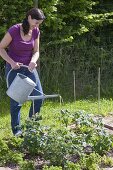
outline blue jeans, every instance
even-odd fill
[[[18,72],[19,73],[24,74],[26,76],[32,79],[36,84],[35,89],[39,90],[40,91],[32,90],[34,91],[30,94],[34,96],[41,95],[42,92],[43,94],[43,92],[40,80],[38,74],[38,73],[35,68],[33,72],[30,72],[27,68],[23,67],[20,67],[22,68],[16,70],[12,70],[10,74],[9,73],[8,81],[9,87],[10,85],[16,76]],[[15,134],[17,132],[20,125],[20,110],[22,106],[19,105],[19,103],[10,98],[10,105],[11,121],[11,125],[13,134]],[[42,107],[42,101],[43,103],[42,99],[38,99],[40,100],[35,100],[34,103],[34,109],[33,109],[33,105],[32,103],[29,111],[29,117],[31,118],[33,114],[33,110],[34,110],[34,113],[39,113],[40,111],[41,105]],[[5,74],[6,78],[8,73],[11,69],[11,66],[8,64],[6,64]]]

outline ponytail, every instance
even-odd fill
[[[30,26],[28,21],[26,17],[23,21],[22,26],[24,34],[24,35],[28,34]]]

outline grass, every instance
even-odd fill
[[[100,109],[97,100],[79,100],[75,102],[69,102],[60,104],[60,102],[54,100],[52,101],[47,100],[45,101],[41,110],[42,118],[43,116],[42,123],[42,124],[47,125],[57,126],[57,121],[56,121],[61,110],[66,109],[72,112],[74,112],[78,110],[83,110],[89,113],[91,113],[97,115],[97,114],[105,116],[108,115],[113,112],[113,100],[111,99],[101,99],[100,102]],[[0,138],[4,138],[6,136],[12,136],[11,128],[10,124],[9,101],[6,97],[6,99],[3,99],[0,103]],[[30,105],[30,102],[26,102],[23,106],[21,112],[21,124],[25,123],[24,122],[28,117],[28,113]]]

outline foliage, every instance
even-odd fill
[[[13,164],[21,164],[23,161],[23,154],[18,152],[17,150],[17,152],[13,152],[11,148],[10,150],[8,146],[4,141],[0,139],[0,166],[6,165],[7,164],[11,162]]]
[[[75,131],[79,132],[80,134],[81,132],[85,139],[84,143],[86,147],[88,143],[90,145],[92,146],[94,151],[99,154],[101,155],[103,154],[112,147],[112,139],[110,135],[105,131],[104,126],[102,122],[102,119],[100,119],[94,120],[94,118],[90,116],[92,115],[86,114],[82,111],[78,112],[77,111],[74,115],[73,120],[76,125],[76,127]],[[94,128],[95,126],[96,124],[96,128]]]
[[[109,13],[106,9],[104,12],[99,10],[98,11],[98,6],[99,2],[94,1],[90,0],[79,0],[81,1],[74,0],[68,1],[70,0],[65,1],[61,0],[53,0],[47,3],[45,0],[41,1],[39,1],[39,6],[44,8],[47,18],[45,26],[46,25],[47,26],[49,33],[52,29],[52,39],[49,43],[49,44],[55,42],[60,43],[61,40],[62,44],[64,42],[72,42],[75,38],[77,34],[80,35],[87,32],[91,32],[93,29],[94,31],[97,26],[103,26],[103,24],[107,22],[108,25],[109,23],[113,22],[113,20],[109,17],[112,17],[113,14],[110,10]],[[59,31],[59,34],[55,34],[58,33]]]
[[[73,155],[77,156],[79,161],[79,157],[84,157],[84,154],[88,154],[92,153],[88,159],[90,162],[89,158],[93,161],[95,160],[95,163],[90,167],[97,167],[98,165],[99,164],[95,165],[97,156],[95,154],[100,155],[102,155],[108,151],[112,148],[113,142],[111,136],[106,133],[103,127],[101,120],[95,121],[92,116],[84,112],[80,111],[73,113],[69,115],[69,112],[65,111],[67,112],[60,113],[62,118],[63,115],[63,119],[59,118],[57,119],[61,122],[60,129],[53,129],[53,127],[46,127],[41,125],[39,121],[32,121],[27,122],[26,126],[27,128],[24,135],[24,140],[22,146],[22,148],[26,150],[27,148],[27,152],[33,155],[34,156],[38,155],[42,156],[45,160],[49,160],[50,161],[50,165],[58,166],[62,166],[62,167],[66,165],[67,160],[70,160]],[[67,119],[67,115],[65,114],[68,114],[68,119],[69,119],[74,123],[75,123],[75,129],[71,130],[68,129],[67,122],[66,125],[64,120],[66,120]],[[93,158],[94,154],[95,155],[95,159]]]
[[[80,164],[81,164],[83,169],[87,169],[86,168],[89,170],[100,170],[99,165],[101,162],[101,158],[98,154],[92,153],[91,154],[87,156],[87,155],[81,159]]]
[[[39,8],[43,9],[47,19],[46,20],[44,28],[46,30],[45,33],[50,32],[52,29],[54,40],[58,41],[59,38],[59,41],[62,37],[59,36],[63,35],[62,43],[63,42],[72,41],[76,34],[80,34],[84,33],[88,31],[91,31],[90,28],[95,29],[95,26],[100,25],[101,25],[105,22],[112,22],[112,19],[109,19],[113,14],[112,12],[106,10],[103,12],[98,10],[98,14],[96,10],[99,7],[94,7],[100,3],[92,0],[79,0],[81,1],[73,0],[69,1],[69,0],[65,1],[61,0],[55,0],[49,1],[43,0],[38,2],[38,4]],[[5,1],[1,1],[1,3],[2,9],[0,13],[1,19],[0,23],[2,26],[0,32],[2,36],[5,30],[10,26],[18,22],[21,22],[25,16],[25,12],[29,9],[34,6],[35,1],[31,0],[27,1],[20,1],[14,0],[16,1],[10,3],[8,2],[10,1],[6,0]],[[56,39],[55,36],[57,31],[60,31],[60,33]],[[65,31],[65,35],[61,34]]]
[[[74,169],[79,170],[81,170],[81,167],[79,163],[76,163],[76,164],[72,162],[68,161],[67,161],[65,166],[65,170],[76,170]]]
[[[66,143],[65,140],[67,132],[66,130],[63,131],[59,130],[55,130],[55,132],[52,128],[40,126],[39,123],[40,122],[33,121],[32,123],[31,121],[32,127],[27,129],[25,133],[23,144],[23,148],[26,148],[30,154],[35,155],[40,154],[38,155],[42,155],[46,160],[51,160],[51,164],[56,165],[63,165],[66,160],[65,155],[72,151],[71,141]],[[27,121],[27,127],[29,126]]]
[[[108,167],[113,167],[113,158],[105,155],[101,158],[101,164],[107,167],[110,166]]]
[[[51,167],[45,166],[44,166],[43,170],[62,170],[62,167],[54,166],[49,166]]]
[[[33,161],[23,161],[23,163],[21,163],[20,168],[20,170],[35,170],[35,167]]]
[[[17,0],[10,2],[8,1],[10,0],[6,0],[1,2],[2,3],[1,5],[2,7],[0,13],[1,18],[0,25],[2,25],[2,27],[0,29],[0,36],[2,37],[5,32],[6,32],[8,28],[14,24],[22,22],[22,21],[25,16],[25,14],[26,10],[30,9],[33,5],[33,1],[32,0],[28,1],[27,0],[23,1],[19,1]]]
[[[112,136],[107,133],[104,128],[101,119],[95,120],[92,114],[89,113],[82,110],[76,111],[77,112],[66,110],[68,109],[62,109],[61,112],[54,114],[52,118],[50,112],[49,115],[48,119],[55,119],[56,124],[49,123],[49,127],[41,115],[35,116],[31,119],[26,121],[23,127],[23,138],[14,138],[16,137],[5,138],[2,140],[0,140],[0,147],[1,145],[0,154],[0,166],[9,165],[11,161],[12,165],[18,165],[22,170],[28,169],[35,170],[35,161],[40,158],[41,160],[43,157],[44,164],[46,169],[61,169],[68,170],[68,169],[72,170],[76,169],[79,170],[82,168],[90,170],[92,169],[95,170],[99,169],[102,165],[107,166],[107,165],[112,166],[112,159],[108,159],[108,158],[104,156],[113,146],[113,140]],[[73,123],[75,125],[73,129],[72,127]],[[49,112],[51,111],[49,105]],[[45,125],[41,122],[44,121]],[[47,161],[47,166],[45,165]]]

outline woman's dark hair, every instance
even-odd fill
[[[45,18],[44,14],[42,10],[37,8],[33,8],[27,12],[26,17],[23,21],[22,26],[24,34],[24,35],[28,34],[30,25],[29,26],[28,17],[30,15],[32,19],[40,20],[44,20]]]

